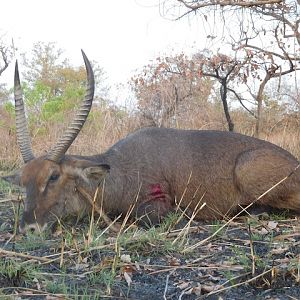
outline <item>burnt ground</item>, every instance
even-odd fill
[[[296,299],[300,299],[300,236],[298,219],[286,213],[274,214],[257,217],[244,216],[227,223],[223,221],[211,223],[192,223],[184,228],[186,222],[181,222],[181,229],[174,229],[178,216],[171,216],[160,227],[144,229],[131,225],[123,226],[121,234],[114,233],[96,221],[91,223],[89,218],[80,221],[72,220],[58,226],[54,233],[49,232],[43,235],[26,235],[14,234],[18,219],[19,210],[18,193],[1,184],[0,203],[0,299],[146,299]]]

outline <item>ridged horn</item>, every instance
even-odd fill
[[[26,115],[25,114],[23,98],[18,69],[18,64],[17,60],[15,65],[14,84],[14,90],[15,106],[16,122],[16,126],[17,142],[19,146],[24,162],[26,163],[35,158],[32,151],[31,142],[27,125]]]
[[[47,156],[47,159],[56,162],[60,161],[79,133],[85,122],[87,118],[91,108],[93,100],[94,94],[94,85],[95,87],[94,79],[94,75],[93,70],[89,61],[83,50],[81,50],[85,65],[86,69],[87,77],[87,82],[85,98],[84,99],[73,120],[63,135],[52,149]]]

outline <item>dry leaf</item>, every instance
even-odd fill
[[[201,296],[202,292],[202,287],[198,282],[198,286],[197,287],[193,287],[193,293],[197,296]]]
[[[128,285],[129,286],[130,286],[132,282],[131,275],[132,277],[132,273],[123,272],[125,273],[123,274],[126,281]]]
[[[205,284],[201,286],[202,291],[206,293],[208,293],[214,291],[215,291],[222,288],[224,286],[220,285],[212,285],[214,284],[210,285]]]
[[[131,263],[131,259],[130,255],[126,254],[122,254],[120,258],[121,261],[125,263]]]
[[[176,285],[178,289],[179,288],[181,290],[183,290],[189,287],[190,286],[190,282],[182,282]]]
[[[41,290],[41,286],[37,278],[35,278],[31,281],[37,284],[36,285],[37,290]]]
[[[146,259],[146,264],[150,264],[151,259],[149,258]]]
[[[121,272],[123,273],[127,272],[125,273],[129,273],[133,274],[131,273],[136,272],[136,270],[134,266],[132,265],[127,265],[123,267],[122,266]]]
[[[272,230],[276,228],[278,226],[278,222],[273,221],[269,221],[267,224],[267,227]]]
[[[141,272],[141,268],[137,261],[134,262],[135,267],[138,272]]]
[[[170,257],[168,260],[169,265],[172,266],[177,266],[181,265],[181,263],[179,259],[175,257]]]
[[[80,263],[75,265],[75,270],[78,271],[84,270],[89,268],[90,267],[89,264]]]
[[[287,247],[277,247],[279,248],[275,248],[271,250],[271,254],[281,254],[286,252],[289,248]]]
[[[262,229],[257,231],[257,233],[261,234],[262,235],[266,235],[270,232],[265,228],[263,227]]]

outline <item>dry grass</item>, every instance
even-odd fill
[[[138,128],[138,124],[135,117],[130,117],[125,111],[123,116],[118,112],[114,111],[110,108],[95,107],[92,112],[90,117],[78,137],[70,148],[68,153],[72,154],[87,155],[93,155],[104,151],[114,143],[125,136],[130,132]],[[33,150],[36,156],[46,154],[57,141],[67,127],[74,113],[70,112],[65,114],[64,122],[56,122],[50,121],[42,126],[35,125],[30,128],[31,137]],[[3,118],[0,128],[1,143],[0,152],[0,168],[4,169],[13,167],[22,163],[19,150],[16,141],[14,121],[3,109],[0,113]]]
[[[129,133],[148,124],[146,123],[138,113],[131,113],[107,106],[94,106],[89,118],[78,137],[68,151],[69,154],[91,155],[103,152],[120,139],[124,137]],[[299,122],[297,116],[291,115],[292,116],[276,117],[264,121],[264,126],[261,137],[286,149],[292,153],[297,157],[300,157],[300,139]],[[193,107],[182,111],[176,117],[171,126],[186,129],[208,129],[227,130],[227,125],[221,107],[217,106],[207,105],[204,112],[202,107]],[[31,124],[30,131],[32,142],[34,152],[36,156],[44,154],[52,147],[63,133],[73,116],[73,112],[66,112],[64,118],[64,122],[50,121],[40,126],[37,124]],[[1,119],[0,126],[1,145],[0,150],[0,168],[5,169],[14,167],[22,163],[19,150],[16,143],[14,119],[6,112],[0,108]],[[255,126],[255,120],[247,114],[241,111],[237,111],[232,113],[236,131],[249,135],[253,135]]]
[[[106,220],[106,226],[101,229],[98,217],[94,216],[74,224],[60,223],[56,235],[36,236],[24,236],[15,234],[18,221],[18,208],[15,193],[11,193],[9,188],[0,186],[3,198],[0,202],[0,299],[12,294],[20,299],[146,299],[215,299],[219,296],[223,299],[269,299],[276,296],[276,299],[299,299],[300,267],[299,245],[300,241],[298,218],[272,215],[260,220],[249,216],[241,218],[234,217],[228,222],[222,221],[211,224],[197,223],[191,218],[178,226],[186,216],[185,211],[178,211],[180,215],[172,216],[160,227],[146,230],[137,227],[126,218],[123,222]],[[104,151],[118,140],[141,126],[140,118],[136,115],[132,115],[109,108],[95,107],[83,130],[70,149],[70,153],[83,155],[94,154]],[[300,158],[299,135],[296,118],[264,127],[263,137],[287,149]],[[13,120],[2,111],[3,119],[0,128],[1,143],[0,162],[0,169],[10,169],[22,163],[16,143]],[[42,154],[52,146],[66,127],[72,115],[71,113],[66,115],[63,123],[52,122],[41,128],[33,125],[31,132],[34,151],[37,155]],[[208,111],[204,121],[196,115],[201,111],[194,110],[189,119],[185,114],[178,116],[176,126],[180,128],[215,129],[226,130],[226,124],[220,111]],[[254,121],[244,115],[235,116],[237,131],[251,135],[254,129]],[[95,207],[94,213],[98,212],[102,213],[100,208]]]

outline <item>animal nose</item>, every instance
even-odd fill
[[[23,216],[21,220],[19,229],[20,233],[29,233],[27,232],[34,233],[40,233],[42,230],[41,225],[37,223],[36,215],[35,214],[34,210],[28,210],[30,211],[25,211],[23,212]]]
[[[38,225],[40,224],[34,223],[32,224],[24,225],[26,226],[22,227],[20,225],[19,230],[21,234],[22,232],[22,234],[30,232],[31,233],[40,233],[45,229],[46,225],[42,226],[42,227]]]
[[[36,228],[31,227],[30,229],[29,227],[27,231],[31,233],[35,233],[36,229]]]

